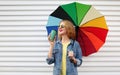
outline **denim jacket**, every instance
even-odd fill
[[[71,41],[67,48],[67,54],[69,50],[72,50],[74,53],[74,57],[76,58],[77,62],[75,65],[72,61],[71,63],[69,56],[68,58],[68,54],[66,57],[66,75],[78,75],[77,68],[79,66],[82,64],[82,54],[80,46],[78,42],[77,41],[73,41],[71,38]],[[57,42],[56,40],[52,53],[52,57],[50,58],[46,57],[48,58],[46,60],[49,65],[53,63],[54,63],[53,75],[60,75],[61,71],[61,67],[62,57],[62,44],[60,40],[58,40]]]

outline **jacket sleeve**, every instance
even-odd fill
[[[46,60],[49,65],[53,63],[54,63],[54,56],[50,57],[52,58],[48,58],[48,56]]]
[[[49,57],[47,56],[46,60],[49,65],[55,62],[54,50],[56,43],[55,43],[52,53],[52,57],[51,58],[47,58]]]
[[[76,42],[76,57],[75,57],[77,61],[77,63],[75,64],[78,68],[82,63],[82,52],[80,46],[78,42]]]

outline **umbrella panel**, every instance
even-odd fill
[[[77,15],[78,25],[76,26],[79,26],[86,14],[89,10],[91,7],[91,5],[89,5],[78,3],[76,2]]]
[[[98,38],[98,37],[91,33],[86,31],[83,31],[88,37],[92,44],[95,48],[96,51],[98,51],[98,49],[102,46],[104,42]],[[88,49],[89,49],[89,48],[88,47]]]
[[[59,26],[59,23],[63,20],[53,16],[49,16],[48,21],[46,27],[49,26]]]
[[[89,39],[87,35],[86,37],[86,33],[85,35],[81,30],[78,30],[78,34],[77,41],[78,41],[80,45],[82,50],[82,54],[83,56],[87,56],[91,54],[92,53],[96,52],[96,51],[92,43]]]
[[[77,20],[77,16],[76,7],[76,3],[75,2],[73,3],[62,5],[61,6],[63,9],[70,17],[74,22],[76,26],[78,25]]]
[[[46,26],[47,30],[48,36],[52,30],[54,30],[58,31],[58,26],[47,26],[47,28]]]
[[[97,37],[104,42],[105,42],[105,41],[108,31],[109,30],[105,29],[94,27],[80,27],[81,30],[86,31],[91,33]]]
[[[91,7],[84,17],[80,25],[79,26],[84,24],[92,20],[103,16],[103,15],[92,6]]]
[[[75,26],[75,23],[71,18],[64,10],[60,5],[50,16],[53,16],[59,18],[63,20],[68,20],[71,21]]]
[[[104,16],[97,18],[90,21],[80,26],[81,27],[96,27],[105,29],[109,29],[108,28],[106,24],[106,22]]]

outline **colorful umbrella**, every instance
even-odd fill
[[[98,51],[101,46],[105,43],[106,35],[107,37],[108,28],[106,24],[106,22],[104,16],[99,12],[91,5],[82,4],[77,2],[73,2],[75,3],[71,3],[59,6],[52,14],[50,14],[47,25],[46,26],[48,33],[48,34],[52,31],[50,30],[55,30],[57,31],[59,23],[60,23],[60,21],[65,19],[70,21],[75,25],[76,29],[76,39],[79,43],[81,47],[83,56],[87,56]]]

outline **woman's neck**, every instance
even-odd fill
[[[66,43],[70,42],[70,40],[68,36],[66,35],[62,35],[62,43]]]

